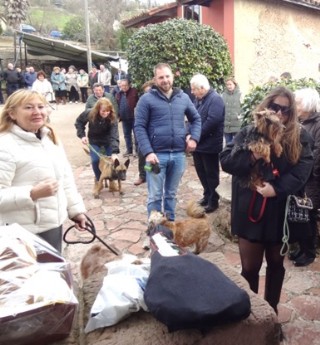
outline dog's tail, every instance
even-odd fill
[[[189,217],[194,218],[206,218],[206,214],[204,208],[195,201],[190,201],[187,206],[186,212]]]

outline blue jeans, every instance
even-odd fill
[[[110,86],[108,85],[104,85],[104,92],[109,93],[110,93]]]
[[[92,167],[93,170],[95,175],[96,181],[99,181],[101,173],[100,169],[99,168],[99,162],[100,158],[90,147],[90,155],[91,159]],[[102,146],[94,145],[90,144],[93,149],[98,153],[100,154],[102,150],[104,151],[103,154],[107,156],[111,156],[112,152],[112,148],[109,146]]]
[[[122,121],[123,132],[126,145],[126,149],[128,153],[132,153],[133,151],[133,134],[134,122],[134,118],[131,119]]]
[[[175,220],[176,196],[179,184],[185,170],[186,161],[184,152],[166,152],[164,153],[157,153],[161,170],[159,174],[147,171],[148,200],[147,204],[148,216],[153,209],[164,213],[170,221]]]

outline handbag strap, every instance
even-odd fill
[[[283,227],[282,248],[281,246],[280,253],[280,255],[283,256],[287,255],[289,251],[289,242],[290,234],[288,221],[287,217],[289,208],[290,198],[290,194],[287,198],[286,203],[284,220]]]
[[[252,214],[253,210],[253,208],[256,198],[256,194],[257,194],[256,190],[255,190],[252,195],[249,206],[248,215],[249,220],[254,223],[256,223],[260,221],[264,213],[266,205],[267,199],[266,197],[263,197],[263,199],[259,214],[257,218],[254,218]]]

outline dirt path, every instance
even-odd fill
[[[51,120],[50,125],[56,130],[58,135],[61,139],[70,162],[73,167],[78,167],[86,164],[90,161],[88,155],[86,155],[82,149],[82,145],[80,139],[76,135],[76,130],[74,126],[75,121],[78,115],[84,110],[85,106],[81,103],[76,104],[72,103],[74,104],[59,105],[57,109],[52,111],[50,118]]]

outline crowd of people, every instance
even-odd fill
[[[241,274],[247,280],[252,291],[259,293],[259,274],[265,257],[266,262],[265,299],[277,314],[285,274],[283,248],[283,225],[286,217],[287,197],[292,194],[307,194],[312,198],[313,206],[307,228],[295,238],[296,246],[289,256],[296,266],[307,266],[316,258],[317,231],[317,213],[320,206],[319,199],[320,175],[319,171],[320,123],[320,99],[317,91],[309,88],[292,92],[284,86],[274,87],[254,109],[252,114],[264,114],[267,123],[275,123],[282,130],[277,142],[269,142],[269,159],[254,148],[253,142],[267,136],[256,121],[241,129],[241,95],[239,86],[234,77],[225,78],[225,91],[220,95],[211,87],[208,78],[202,74],[195,74],[190,81],[190,95],[174,86],[174,73],[168,63],[159,63],[154,68],[154,78],[144,84],[141,90],[132,87],[130,78],[120,70],[117,74],[117,87],[110,91],[111,72],[104,66],[94,68],[89,75],[81,68],[79,72],[71,65],[66,72],[55,66],[48,81],[44,72],[30,69],[24,78],[25,82],[23,90],[19,90],[19,74],[10,63],[4,77],[7,83],[8,98],[0,118],[1,143],[0,148],[0,213],[2,221],[9,223],[17,219],[28,229],[41,235],[61,251],[61,224],[67,216],[75,221],[80,231],[84,225],[86,212],[81,198],[77,192],[68,163],[53,130],[47,123],[46,102],[54,101],[63,103],[83,101],[86,109],[75,120],[76,133],[90,153],[95,184],[100,178],[99,158],[102,153],[115,158],[120,153],[118,122],[122,123],[126,151],[123,156],[137,155],[139,159],[139,177],[135,185],[147,184],[147,217],[154,210],[162,212],[171,221],[175,221],[177,193],[186,165],[186,155],[192,155],[196,172],[203,189],[203,197],[198,202],[207,214],[218,210],[220,197],[217,191],[220,181],[220,168],[232,176],[231,233],[237,237],[242,268]],[[24,208],[23,214],[14,206],[18,203]],[[33,219],[35,213],[41,217],[42,213],[46,218]],[[41,174],[31,174],[36,168],[41,170]],[[51,217],[50,212],[59,212],[58,217]],[[21,155],[21,150],[25,151],[27,155]],[[56,169],[48,169],[53,164]],[[43,157],[39,166],[39,157]],[[89,96],[88,87],[92,90]]]
[[[94,84],[98,82],[103,84],[105,92],[110,92],[111,84],[116,83],[120,80],[126,77],[126,74],[120,67],[113,76],[111,70],[101,63],[98,70],[94,65],[88,74],[83,68],[78,69],[71,64],[67,69],[55,65],[50,73],[46,73],[42,70],[36,71],[33,65],[27,66],[23,71],[18,67],[14,67],[14,63],[8,63],[7,67],[4,71],[0,73],[0,86],[2,81],[4,82],[7,98],[15,91],[19,89],[33,89],[43,94],[48,101],[66,104],[67,102],[72,103],[86,102]],[[0,104],[4,104],[5,98],[0,87]]]

